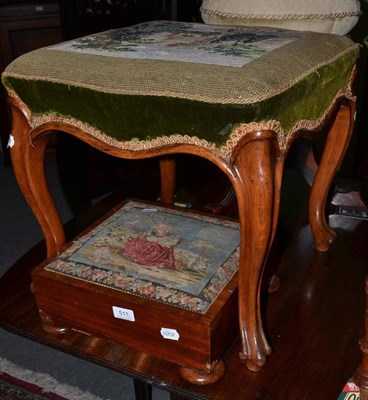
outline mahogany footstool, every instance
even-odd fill
[[[13,115],[13,128],[10,143],[13,166],[19,184],[42,228],[47,244],[49,260],[34,276],[34,292],[46,322],[59,318],[52,311],[64,313],[58,316],[67,324],[92,335],[102,333],[89,321],[77,321],[78,307],[91,308],[93,304],[78,304],[78,286],[101,293],[98,282],[87,281],[46,266],[63,256],[65,241],[63,227],[48,188],[44,172],[44,154],[50,131],[66,132],[104,152],[120,158],[137,159],[157,156],[160,160],[162,183],[160,199],[165,204],[171,204],[174,195],[175,171],[171,156],[180,153],[196,155],[212,162],[225,173],[234,186],[239,212],[238,272],[218,288],[218,295],[210,307],[225,306],[225,314],[218,308],[206,327],[215,327],[215,335],[205,334],[208,352],[200,362],[192,356],[189,360],[173,355],[193,351],[190,341],[169,340],[160,333],[161,328],[174,329],[164,334],[178,337],[186,325],[206,319],[201,308],[181,309],[171,318],[183,316],[179,328],[159,322],[156,328],[156,346],[149,345],[151,331],[147,332],[145,345],[143,324],[138,330],[139,340],[132,341],[140,318],[130,321],[131,331],[120,335],[111,329],[103,334],[165,359],[172,359],[183,367],[183,371],[194,370],[188,380],[209,383],[222,376],[221,355],[233,334],[233,315],[237,315],[242,347],[240,355],[250,370],[259,371],[272,351],[263,329],[260,305],[260,291],[264,266],[274,237],[278,219],[281,185],[285,159],[292,144],[300,137],[314,137],[323,132],[327,134],[325,149],[312,188],[310,200],[310,222],[317,250],[326,252],[336,237],[327,223],[324,209],[329,188],[348,145],[354,124],[355,100],[352,87],[360,47],[345,36],[269,28],[216,26],[192,23],[153,21],[126,28],[108,31],[37,50],[20,57],[7,67],[1,79],[8,92]],[[110,286],[107,290],[129,298],[129,306],[113,303],[119,316],[119,308],[133,310],[135,317],[143,307],[156,313],[166,307],[158,298],[150,298],[150,290],[138,296],[130,286],[121,291]],[[60,299],[54,290],[44,291],[50,276],[66,288],[70,284],[70,299]],[[109,252],[99,249],[100,259],[100,276],[112,271],[103,259]],[[233,283],[236,275],[236,303],[225,288]],[[150,267],[158,270],[174,268],[168,260]],[[231,316],[216,334],[217,320],[226,314]],[[104,318],[118,322],[110,303]],[[164,246],[178,264],[174,243]],[[125,242],[119,254],[124,258],[129,252]],[[78,258],[82,271],[87,261]],[[65,307],[51,306],[65,301]],[[184,284],[179,290],[185,294],[187,289]],[[228,235],[219,230],[225,242]],[[96,308],[104,302],[100,296]],[[140,263],[138,259],[126,263]],[[164,350],[168,342],[171,350]],[[129,274],[123,263],[124,274]]]

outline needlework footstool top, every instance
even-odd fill
[[[238,270],[240,233],[238,223],[196,214],[149,205],[134,201],[130,201],[119,210],[96,227],[77,240],[44,268],[49,271],[94,284],[202,314],[206,312],[230,280]]]
[[[342,97],[351,97],[351,76],[359,54],[359,46],[346,37],[330,34],[286,30],[274,28],[216,26],[194,23],[152,21],[125,28],[95,34],[31,52],[18,58],[7,67],[1,79],[12,97],[20,98],[32,128],[51,121],[60,121],[79,128],[91,135],[118,148],[135,151],[145,150],[169,144],[186,143],[204,147],[224,158],[228,157],[240,139],[252,130],[271,129],[277,132],[280,148],[286,148],[289,140],[298,129],[315,129],[320,125],[336,100]]]

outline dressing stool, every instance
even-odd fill
[[[280,191],[285,159],[292,144],[300,137],[314,137],[323,132],[327,134],[324,152],[312,186],[309,208],[310,224],[318,251],[327,251],[336,236],[326,221],[325,204],[330,186],[347,148],[354,125],[355,99],[352,89],[360,47],[345,36],[262,27],[217,26],[182,22],[153,21],[126,28],[108,31],[37,50],[20,57],[7,67],[1,78],[8,92],[13,116],[13,126],[10,141],[12,162],[18,183],[40,224],[46,239],[49,261],[64,250],[65,238],[62,224],[48,188],[44,172],[44,154],[50,131],[66,132],[100,150],[116,157],[132,159],[159,157],[162,183],[160,198],[163,204],[172,204],[175,190],[175,165],[172,156],[179,153],[196,155],[212,162],[225,173],[234,187],[238,203],[240,240],[237,282],[239,327],[242,345],[240,356],[251,371],[260,371],[271,351],[262,324],[260,297],[263,269],[276,231],[280,200]],[[199,383],[208,383],[220,378],[218,364],[215,360],[201,371],[193,372]],[[216,369],[216,379],[210,378]]]

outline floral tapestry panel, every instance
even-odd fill
[[[49,270],[133,294],[164,302],[198,312],[205,312],[238,269],[240,234],[238,224],[209,217],[156,207],[147,206],[136,202],[129,202],[101,224],[77,241],[45,268]]]
[[[262,56],[271,51],[302,37],[305,33],[274,28],[240,27],[228,27],[185,22],[151,21],[120,29],[111,30],[80,38],[50,47],[49,49],[75,52],[113,57],[186,62],[200,63],[234,67],[241,67],[253,60]]]

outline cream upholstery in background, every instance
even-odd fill
[[[203,0],[201,10],[201,14],[204,22],[208,24],[225,25],[260,26],[276,27],[295,30],[310,31],[343,35],[347,34],[357,24],[360,13],[360,5],[359,0],[265,0]]]

